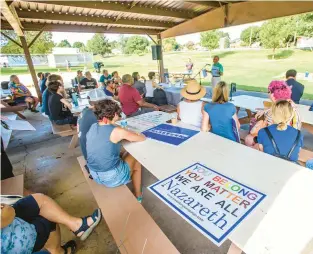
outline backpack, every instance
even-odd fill
[[[168,104],[166,94],[164,90],[159,88],[158,88],[154,90],[153,95],[153,103],[157,105],[158,106],[166,105]]]
[[[269,127],[264,128],[264,129],[268,137],[272,143],[274,150],[274,156],[285,160],[293,162],[290,158],[294,150],[299,142],[301,132],[298,129],[297,132],[297,136],[294,142],[292,147],[288,153],[287,155],[281,155],[280,151],[271,133],[268,128]]]

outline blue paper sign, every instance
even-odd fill
[[[189,139],[198,133],[200,132],[184,128],[174,126],[166,124],[161,124],[159,125],[143,132],[143,133],[146,137],[161,141],[167,143],[177,146]]]
[[[262,201],[266,196],[265,194],[216,171],[209,168],[199,163],[196,163],[148,187],[148,189],[178,214],[206,237],[219,246],[227,239],[229,235]]]

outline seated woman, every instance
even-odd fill
[[[146,89],[145,85],[146,79],[142,76],[140,77],[140,76],[138,72],[133,72],[132,76],[134,80],[134,84],[133,87],[136,88],[142,97],[145,97],[146,91]],[[143,80],[145,82],[142,82],[141,83],[140,78]]]
[[[234,141],[237,141],[236,133],[233,130],[233,122],[235,122],[236,126],[239,131],[240,125],[236,111],[236,107],[231,103],[228,102],[228,97],[229,93],[228,88],[226,82],[221,81],[214,87],[212,98],[212,102],[205,105],[204,107],[202,125],[202,131],[210,131],[215,134]]]
[[[97,83],[96,79],[92,78],[92,76],[90,72],[88,70],[85,74],[85,78],[82,79],[78,85],[78,90],[81,91],[84,89],[94,89],[98,87],[98,83]]]
[[[153,102],[154,92],[155,89],[158,88],[162,89],[162,87],[158,86],[155,80],[155,72],[149,72],[148,75],[149,80],[146,80],[145,85],[146,90],[145,101],[149,102],[147,103],[151,103]]]
[[[202,121],[202,114],[203,108],[205,103],[199,100],[206,95],[206,88],[200,86],[200,84],[195,80],[193,80],[188,82],[186,87],[185,87],[181,90],[181,94],[184,99],[184,100],[179,103],[177,107],[178,118],[183,122],[189,124],[193,125],[199,128],[201,127]]]
[[[40,111],[35,110],[39,102],[38,98],[31,95],[30,91],[27,88],[27,87],[20,83],[19,78],[15,75],[11,75],[10,78],[9,89],[10,89],[13,96],[13,100],[18,104],[20,103],[24,103],[28,104],[28,109],[32,110],[30,111],[36,113]]]
[[[118,100],[118,92],[116,86],[116,85],[113,80],[109,80],[107,81],[107,85],[104,89],[104,91],[106,95],[111,97],[115,99],[116,100]]]
[[[54,122],[58,125],[62,125],[69,124],[76,125],[77,123],[77,117],[72,114],[70,110],[72,107],[71,103],[70,103],[63,97],[64,95],[64,87],[62,78],[59,80],[51,80],[51,81],[47,83],[48,87],[50,93],[48,101],[48,106],[50,114],[50,120]]]
[[[268,127],[261,129],[258,134],[258,144],[259,150],[264,152],[293,162],[297,162],[299,155],[300,150],[303,145],[303,136],[300,131],[295,128],[290,126],[290,120],[293,118],[294,112],[293,108],[290,102],[285,100],[275,102],[271,109],[272,115],[272,124]]]
[[[119,75],[117,71],[114,71],[112,74],[112,79],[114,83],[118,86],[122,85],[122,80]]]
[[[301,130],[301,122],[300,115],[297,108],[296,104],[291,100],[291,96],[292,92],[290,87],[283,81],[272,81],[268,87],[268,92],[270,100],[274,103],[279,100],[285,100],[289,101],[293,109],[294,114],[292,119],[291,119],[289,124],[296,129]],[[264,116],[264,120],[259,120],[255,128],[252,128],[250,134],[246,136],[245,140],[245,144],[258,150],[258,139],[257,137],[259,129],[264,127],[269,126],[273,123],[272,118],[272,108],[267,109],[258,111],[256,115],[256,119],[259,119]]]
[[[98,121],[98,123],[92,125],[87,135],[87,141],[86,145],[87,155],[87,165],[93,178],[97,183],[105,185],[107,187],[115,187],[129,183],[132,179],[134,187],[135,195],[138,201],[142,202],[141,181],[141,164],[131,155],[127,153],[121,157],[121,141],[126,140],[132,142],[145,141],[145,135],[135,133],[120,127],[115,126],[115,122],[119,120],[122,110],[116,102],[110,99],[105,99],[94,104],[94,113]]]
[[[32,194],[21,199],[12,206],[1,204],[1,253],[33,253],[41,250],[45,250],[52,254],[75,253],[76,247],[76,243],[72,240],[61,246],[61,240],[60,229],[58,224],[62,224],[70,230],[83,241],[90,235],[101,219],[101,213],[100,209],[96,209],[92,215],[81,218],[72,216],[66,212],[52,199],[42,194]]]

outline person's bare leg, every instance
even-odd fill
[[[32,194],[32,195],[36,201],[40,209],[40,215],[50,221],[58,224],[62,224],[69,228],[70,230],[74,232],[78,230],[82,224],[82,219],[77,217],[74,217],[69,214],[62,209],[56,202],[49,197],[43,194],[41,194],[35,193],[37,194]],[[88,226],[92,225],[94,223],[92,218],[88,216],[87,221]],[[78,236],[78,237],[82,235],[83,233],[82,231]]]
[[[33,98],[34,102],[34,106],[33,106],[34,108],[35,110],[39,102],[39,99],[36,97]]]
[[[255,145],[254,138],[251,134],[248,134],[245,138],[245,145],[251,147],[253,147]]]
[[[130,154],[128,153],[124,155],[123,159],[129,166],[131,170],[131,177],[133,182],[135,195],[136,197],[140,197],[142,195],[141,190],[141,164]]]
[[[59,225],[56,225],[56,230],[50,233],[49,237],[44,247],[44,249],[48,250],[51,254],[62,254],[64,253],[64,249],[61,246],[61,236],[60,229]]]

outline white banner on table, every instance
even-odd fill
[[[157,182],[148,188],[152,192],[172,209],[210,240],[219,246],[228,238],[228,236],[253,209],[263,200],[266,195],[204,166],[199,163],[193,165],[174,174],[163,180]]]

